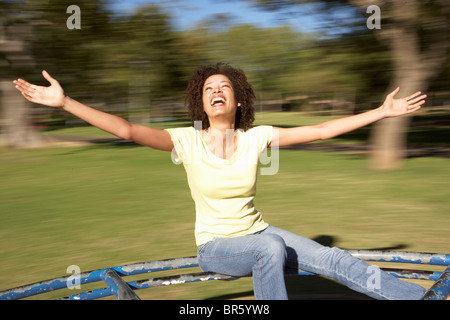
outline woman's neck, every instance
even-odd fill
[[[225,135],[228,130],[235,130],[235,123],[234,118],[230,120],[226,119],[209,119],[210,127],[206,130],[216,130],[220,132],[225,136]]]
[[[237,137],[235,134],[235,126],[234,122],[224,122],[226,121],[218,122],[210,122],[210,127],[202,132],[205,140],[210,148],[216,155],[225,159],[229,159],[233,154],[236,150],[238,141],[237,142]],[[217,151],[221,152],[221,154],[217,154]]]

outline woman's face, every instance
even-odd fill
[[[205,81],[202,94],[203,106],[205,112],[208,116],[210,118],[221,116],[230,116],[234,117],[236,112],[236,108],[240,106],[240,103],[237,103],[231,81],[225,75],[217,74],[211,76]]]

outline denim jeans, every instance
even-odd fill
[[[201,269],[206,272],[214,272],[239,277],[252,275],[255,299],[276,300],[286,300],[287,296],[284,277],[284,271],[286,267],[299,269],[334,279],[354,290],[376,299],[408,300],[419,299],[425,294],[426,290],[422,287],[399,279],[353,256],[344,250],[324,246],[312,240],[275,227],[270,226],[264,230],[247,236],[231,238],[216,238],[198,247],[198,259]]]

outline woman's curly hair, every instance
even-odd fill
[[[186,103],[188,107],[189,113],[193,121],[202,121],[202,129],[208,129],[210,125],[208,117],[204,111],[202,99],[203,87],[206,79],[213,75],[218,74],[224,75],[229,78],[232,84],[235,95],[236,101],[242,104],[237,108],[235,128],[246,131],[251,128],[254,120],[254,108],[253,104],[255,99],[255,94],[251,85],[247,80],[246,76],[242,70],[233,67],[225,63],[218,63],[213,65],[200,66],[194,73],[190,79],[186,91]]]

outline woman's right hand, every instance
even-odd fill
[[[65,95],[63,90],[58,81],[53,78],[44,70],[42,73],[45,79],[50,82],[51,85],[48,87],[33,85],[22,79],[14,80],[15,87],[17,88],[26,99],[34,103],[45,105],[52,107],[63,107],[65,103]]]

